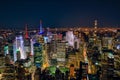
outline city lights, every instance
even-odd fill
[[[32,80],[37,79],[45,80],[46,77],[48,77],[52,80],[52,78],[64,80],[75,79],[91,80],[95,79],[97,80],[101,79],[102,80],[107,80],[109,75],[113,80],[115,74],[118,78],[120,76],[119,74],[120,64],[119,66],[120,60],[119,53],[120,49],[119,42],[119,34],[120,36],[119,28],[110,29],[108,28],[98,28],[96,21],[95,20],[94,27],[90,28],[60,28],[49,28],[49,30],[45,29],[44,28],[44,33],[40,34],[38,33],[43,32],[42,25],[40,22],[40,29],[38,30],[29,30],[25,29],[25,31],[18,31],[18,33],[15,32],[10,34],[10,35],[6,35],[6,37],[2,37],[6,40],[5,42],[2,38],[1,41],[5,43],[3,43],[0,44],[2,45],[0,49],[0,50],[3,55],[2,54],[0,55],[4,57],[0,57],[1,62],[0,63],[1,67],[0,70],[2,74],[8,74],[12,76],[14,74],[18,74],[11,77],[13,79],[11,80],[20,79],[22,80],[24,78],[29,80],[32,79]],[[8,77],[8,75],[0,75],[3,77]],[[8,69],[2,70],[1,68],[4,67]],[[11,70],[11,73],[7,72],[7,70]],[[9,36],[12,34],[13,34],[13,36]],[[116,69],[116,71],[113,70]]]

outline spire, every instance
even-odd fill
[[[40,33],[39,31],[40,34],[43,33],[42,24],[42,20],[40,20]]]
[[[29,38],[28,34],[27,25],[26,23],[25,30],[25,38],[28,39]]]
[[[94,22],[94,28],[97,29],[97,28],[98,23],[96,19]]]

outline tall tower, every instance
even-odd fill
[[[98,23],[96,19],[94,22],[94,36],[96,36],[97,29],[98,27]]]
[[[42,34],[43,32],[42,24],[42,20],[40,20],[40,32],[38,33]]]
[[[94,43],[96,44],[97,39],[96,41],[97,37],[97,31],[98,23],[96,19],[94,22],[94,30],[93,28],[94,32],[93,34],[94,38]]]
[[[28,39],[29,38],[28,34],[27,25],[26,23],[25,30],[25,39]]]
[[[97,28],[98,23],[96,19],[94,22],[94,28],[97,29]]]

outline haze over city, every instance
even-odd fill
[[[39,25],[40,18],[43,22],[43,26],[46,27],[61,27],[86,26],[93,26],[93,22],[96,18],[98,21],[98,26],[101,27],[110,27],[108,26],[115,27],[119,27],[120,25],[120,11],[119,0],[33,0],[35,1],[29,0],[8,0],[1,0],[0,3],[0,28],[24,28],[26,23],[27,25],[28,23],[29,27],[33,27],[37,28]]]

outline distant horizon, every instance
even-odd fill
[[[83,28],[88,27],[93,28],[94,26],[94,20],[91,25],[85,26],[80,25],[76,26],[72,25],[74,26],[52,26],[54,25],[50,26],[44,26],[42,22],[42,27],[45,28],[68,28],[79,27]],[[8,29],[12,28],[13,29],[24,29],[26,25],[25,23],[24,25],[20,27],[21,26],[13,25],[14,26],[10,25],[9,26],[7,25],[1,25],[0,23],[0,28]],[[97,24],[98,28],[107,28],[105,27],[114,28],[119,28],[120,26],[116,25],[117,26],[104,26],[104,25],[103,23],[101,27],[101,25],[98,21],[97,19],[98,24],[97,22],[98,26]],[[27,24],[27,27],[33,29],[31,28],[36,28],[37,29],[38,28],[39,29],[40,24],[38,25]]]
[[[63,26],[60,26],[58,25],[58,26],[55,26],[55,25],[48,25],[48,26],[44,26],[44,22],[42,24],[44,28],[50,27],[49,28],[59,28],[60,27],[61,28],[61,27],[94,27],[94,20],[89,22],[89,23],[87,23],[86,25],[85,24],[84,25],[83,24],[82,25],[80,24],[78,25],[76,24],[76,25],[63,25]],[[0,24],[0,28],[18,28],[21,29],[21,28],[25,28],[25,26],[26,24],[28,25],[28,27],[30,27],[30,28],[39,28],[39,23],[38,24],[30,24],[30,23],[29,24],[28,23],[26,23],[24,25],[20,24],[21,26],[18,25],[15,25],[15,24],[14,25]],[[98,21],[98,27],[102,28],[102,27],[120,27],[120,25],[117,25],[117,24],[116,25],[108,25],[108,24],[106,24],[104,22],[100,22]],[[89,24],[87,25],[87,24]],[[102,24],[103,23],[103,24]],[[105,25],[104,24],[105,24]]]
[[[64,27],[60,26],[62,27],[43,27],[43,29],[51,28],[52,29],[59,28],[57,29],[62,28],[94,28],[94,26],[73,26],[69,27],[71,26],[67,27],[69,26]],[[5,29],[10,30],[15,30],[13,29],[18,30],[25,30],[25,26],[20,28],[21,27],[15,27],[17,28],[13,27],[7,27],[1,28],[1,27],[0,25],[0,29],[5,30]],[[120,26],[113,26],[115,27],[110,26],[106,26],[102,27],[98,26],[98,28],[115,28],[120,29]],[[39,31],[39,27],[29,27],[28,25],[27,29],[28,27],[28,30],[34,29],[38,29]]]

